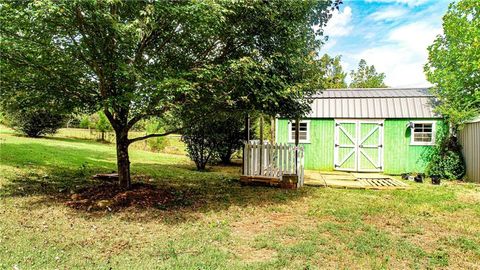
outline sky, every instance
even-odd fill
[[[442,33],[442,18],[448,7],[450,0],[344,0],[339,10],[335,12],[324,30],[329,39],[320,50],[320,54],[327,53],[332,56],[341,55],[343,68],[348,73],[353,69],[357,68],[360,59],[365,59],[369,65],[374,65],[378,72],[384,72],[386,76],[385,83],[391,87],[423,87],[432,85],[426,80],[423,69],[428,57],[427,47],[431,45],[436,36]],[[347,81],[351,80],[347,76]]]

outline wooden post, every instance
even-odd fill
[[[298,116],[295,120],[295,174],[298,175],[298,154],[299,136],[299,128],[300,122]]]
[[[249,143],[250,135],[250,119],[248,113],[246,113],[245,118],[245,144],[247,144]],[[242,173],[244,176],[245,172],[245,165],[247,160],[245,154],[245,145],[242,149],[242,156],[243,160]]]
[[[260,159],[259,166],[260,166],[259,171],[260,175],[263,175],[263,168],[264,148],[264,142],[263,144],[264,138],[264,120],[263,115],[260,115],[260,156],[259,154]]]
[[[276,130],[275,123],[275,117],[271,117],[270,120],[270,133],[271,143],[274,144],[275,142],[275,128]]]

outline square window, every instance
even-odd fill
[[[310,121],[300,121],[299,124],[299,142],[302,143],[309,143],[309,137],[310,139],[309,133],[309,129]],[[294,144],[295,140],[295,133],[296,125],[295,121],[290,121],[289,124],[289,142]]]
[[[413,125],[411,125],[411,145],[434,145],[435,143],[435,122],[413,122]]]

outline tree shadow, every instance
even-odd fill
[[[69,207],[68,202],[72,200],[72,196],[86,189],[102,185],[106,183],[92,178],[92,174],[112,172],[115,167],[115,161],[111,159],[112,152],[98,149],[81,149],[76,147],[49,145],[39,143],[17,144],[4,143],[2,147],[2,153],[14,153],[0,160],[0,164],[15,167],[23,167],[22,174],[9,177],[9,181],[3,185],[0,191],[0,197],[20,197],[37,196],[33,202],[23,206],[32,210],[39,206],[60,204],[70,209],[72,214],[87,218],[98,217],[120,213],[127,220],[158,220],[168,223],[179,223],[198,218],[203,213],[224,211],[233,206],[242,208],[252,206],[283,205],[299,199],[309,194],[309,189],[295,190],[284,190],[268,187],[259,187],[241,186],[239,182],[240,166],[213,166],[206,172],[197,172],[192,164],[173,164],[157,162],[132,162],[133,182],[147,183],[171,197],[167,204],[151,206],[134,205],[111,212],[108,208],[92,209],[88,210]],[[30,158],[22,157],[29,154]]]

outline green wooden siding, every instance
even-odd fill
[[[332,170],[334,154],[333,152],[334,148],[334,119],[312,119],[310,122],[310,143],[306,144],[301,144],[305,149],[305,168],[313,170]],[[278,119],[277,136],[276,141],[279,143],[288,143],[288,120],[282,119]]]
[[[432,146],[426,146],[410,145],[410,129],[407,128],[407,124],[412,120],[418,121],[431,119],[386,119],[384,123],[384,172],[390,174],[400,174],[406,172],[424,172],[429,161],[429,157],[432,151]],[[333,170],[334,148],[334,119],[310,119],[310,143],[306,144],[301,144],[305,149],[305,168],[313,170]],[[277,127],[277,136],[276,141],[279,143],[288,143],[288,120],[283,119],[279,119]],[[444,126],[441,121],[437,121],[437,134]],[[349,138],[339,138],[347,143]],[[368,126],[361,133],[368,132]],[[373,157],[376,153],[370,153]]]
[[[427,164],[428,164],[433,148],[432,146],[428,146],[410,145],[411,133],[407,125],[412,120],[408,119],[389,119],[385,121],[384,135],[385,134],[384,142],[385,146],[384,153],[384,172],[390,174],[399,174],[407,172],[424,172]],[[442,121],[437,121],[436,127],[438,135],[443,127]],[[415,121],[428,120],[435,120],[433,119],[411,119]]]

